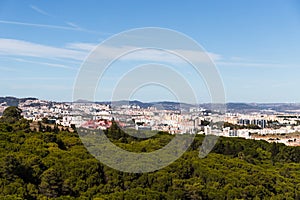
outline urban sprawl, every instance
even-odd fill
[[[34,122],[46,119],[52,123],[66,127],[81,127],[91,129],[99,129],[104,130],[110,127],[113,121],[117,122],[120,127],[129,129],[153,131],[164,131],[173,134],[180,134],[184,133],[209,135],[210,134],[227,137],[240,137],[248,139],[265,140],[269,142],[277,142],[292,146],[300,146],[300,119],[300,115],[296,112],[292,113],[278,112],[253,112],[249,113],[229,112],[222,114],[218,111],[214,111],[202,108],[198,106],[193,106],[183,109],[172,109],[156,106],[142,107],[138,105],[130,104],[120,104],[116,105],[100,103],[63,103],[34,99],[29,99],[19,103],[18,107],[23,111],[23,117]],[[0,115],[8,106],[7,101],[0,103]]]

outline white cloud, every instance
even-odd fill
[[[179,51],[179,55],[186,55],[191,58],[192,58],[192,60],[201,62],[206,61],[207,61],[207,55],[211,60],[216,61],[221,60],[222,56],[218,54],[210,52],[204,52],[203,50],[203,52],[188,50],[177,50],[178,53]]]
[[[79,30],[83,30],[81,27],[76,24],[72,22],[64,22],[71,27],[72,27]]]
[[[82,31],[84,30],[80,30],[77,28],[72,27],[68,26],[61,26],[45,24],[40,24],[24,22],[16,21],[0,20],[0,23],[5,24],[15,25],[28,26],[41,28],[58,29],[66,30],[77,31]]]
[[[61,84],[55,85],[51,84],[47,85],[49,84],[14,84],[16,85],[11,85],[10,88],[16,90],[47,90],[56,90],[54,91],[63,90],[71,90],[72,88],[72,86],[62,86]]]
[[[245,58],[238,56],[234,56],[227,59],[217,60],[216,64],[219,66],[230,67],[239,67],[264,68],[274,68],[293,67],[299,67],[288,64],[275,63],[275,62],[268,60],[254,60]]]
[[[45,62],[41,62],[28,60],[17,58],[13,59],[20,62],[32,63],[33,64],[43,65],[56,68],[60,68],[74,70],[76,69],[73,67],[71,67],[66,65],[54,63]]]
[[[267,63],[251,62],[240,62],[224,61],[219,61],[215,63],[220,66],[238,67],[260,67],[275,68],[279,68],[287,66],[285,65],[274,63]]]
[[[42,80],[40,81],[49,80],[74,80],[74,78],[68,77],[14,77],[12,78],[1,78],[1,81],[10,81],[25,80],[31,81],[32,80]]]
[[[41,9],[36,6],[32,5],[30,5],[30,8],[39,13],[46,16],[52,16],[50,15],[45,11]]]
[[[90,51],[94,49],[97,45],[93,43],[69,43],[62,47],[56,47],[34,43],[26,41],[11,39],[0,38],[0,55],[3,55],[17,57],[20,61],[25,62],[31,62],[37,64],[47,65],[51,67],[57,67],[61,68],[72,69],[72,67],[60,64],[45,62],[39,62],[27,60],[22,59],[18,58],[20,56],[41,58],[52,59],[60,59],[78,61],[83,61],[89,53]],[[97,53],[99,58],[114,59],[116,55],[121,55],[129,51],[129,54],[122,56],[119,60],[134,61],[142,61],[171,63],[180,64],[186,62],[180,56],[184,57],[196,62],[209,62],[209,58],[215,61],[221,61],[221,56],[217,54],[208,52],[209,53],[189,50],[178,49],[170,50],[170,52],[158,49],[141,49],[137,47],[123,46],[124,47],[106,46],[101,45],[101,48],[97,49]],[[172,54],[173,51],[176,54]]]
[[[21,26],[27,26],[39,28],[56,29],[72,31],[77,31],[94,34],[109,35],[111,35],[111,33],[101,32],[90,30],[82,28],[74,23],[70,22],[64,22],[69,26],[65,26],[46,24],[40,24],[25,22],[18,21],[0,20],[0,24],[18,25]]]
[[[64,48],[55,47],[44,45],[39,44],[25,41],[12,39],[2,39],[4,38],[0,39],[0,55],[21,56],[37,57],[42,58],[61,58],[77,60],[82,60],[86,57],[87,53],[87,52],[78,51]]]
[[[101,45],[100,48],[94,49],[97,51],[97,55],[101,55],[94,58],[97,59],[114,59],[116,55],[121,56],[120,60],[135,61],[163,62],[168,62],[177,64],[185,63],[185,58],[190,61],[197,62],[205,63],[210,62],[210,58],[215,61],[221,59],[221,55],[215,54],[216,53],[193,51],[194,50],[176,49],[171,49],[165,50],[150,48],[143,49],[139,47],[129,46],[116,47],[114,46],[105,46]],[[93,44],[76,43],[71,45],[70,44],[66,47],[77,49],[86,50],[91,50],[97,46]]]
[[[67,43],[65,47],[69,49],[79,50],[84,51],[90,51],[94,49],[97,45],[98,44],[90,43]]]
[[[28,23],[12,21],[0,20],[0,23],[5,23],[9,24],[20,25],[33,26],[43,28],[44,28],[63,29],[68,30],[80,31],[85,32],[98,34],[100,33],[95,31],[84,29],[75,23],[73,22],[65,21],[64,23],[69,26],[62,26],[50,25],[42,24]],[[30,5],[30,8],[38,13],[52,18],[56,18],[55,16],[51,15],[47,12],[36,6],[32,5]]]

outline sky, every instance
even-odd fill
[[[26,1],[1,0],[0,8],[0,96],[35,97],[42,99],[58,101],[73,101],[74,86],[81,68],[93,49],[100,43],[121,32],[133,29],[147,27],[157,27],[174,30],[184,34],[200,44],[210,57],[218,70],[224,86],[227,102],[255,102],[259,103],[278,102],[300,103],[299,87],[300,83],[300,1],[283,0],[219,1],[214,0],[198,1],[176,1],[172,0],[160,1],[140,1],[136,0],[126,1],[73,1],[69,0],[55,1],[30,0]],[[130,65],[135,66],[151,61],[143,58],[143,53],[126,59],[112,67],[99,83],[95,96],[98,101],[110,99],[113,86]],[[145,85],[138,89],[130,98],[145,101],[170,100],[179,99],[167,88]],[[202,102],[210,102],[209,92],[205,91],[205,84],[203,80],[196,80],[191,69],[178,67],[177,72],[184,75],[195,90],[197,98]],[[154,59],[159,60],[166,58],[164,54],[154,55]],[[142,60],[137,64],[137,57]],[[182,65],[178,61],[175,65]]]

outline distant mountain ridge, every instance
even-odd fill
[[[176,110],[181,108],[186,110],[193,107],[199,107],[210,110],[212,108],[212,104],[210,103],[193,104],[168,101],[148,102],[144,102],[137,100],[125,101],[127,100],[113,101],[99,101],[93,102],[86,100],[78,100],[73,103],[89,103],[106,104],[114,106],[129,105],[134,106],[138,106],[142,108],[154,107],[172,110]],[[236,112],[245,113],[252,112],[261,111],[290,112],[300,112],[300,103],[245,103],[239,102],[241,103],[234,103],[230,102],[226,104],[226,110],[229,112]],[[8,96],[9,97],[0,97],[0,103],[6,102],[8,106],[18,106],[18,104],[27,100],[39,100],[33,97],[24,98],[20,98]],[[55,101],[50,101],[53,102]],[[217,105],[219,104],[214,104]]]
[[[7,97],[0,97],[0,103],[2,103],[6,102],[8,106],[18,106],[20,102],[21,103],[24,102],[28,100],[39,100],[36,98],[31,97],[25,98],[18,98],[9,96]]]

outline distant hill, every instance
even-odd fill
[[[0,103],[2,103],[6,102],[8,106],[17,106],[20,104],[18,103],[25,102],[27,100],[37,100],[37,98],[33,98],[31,97],[27,98],[23,98],[9,97],[0,97]]]
[[[114,106],[127,105],[134,105],[138,106],[142,108],[155,107],[159,109],[177,110],[179,109],[187,110],[192,107],[199,107],[204,108],[208,110],[212,110],[212,107],[218,108],[219,104],[214,104],[214,106],[210,103],[193,104],[183,103],[168,101],[148,102],[144,102],[137,100],[128,101],[124,100],[118,101],[100,101],[94,102],[82,99],[80,100],[74,101],[74,103],[91,103],[106,104]],[[296,113],[294,112],[300,113],[300,103],[245,103],[239,102],[241,103],[234,103],[230,102],[226,104],[226,110],[229,112],[235,112],[244,113],[264,111],[267,112],[277,112]],[[31,97],[27,98],[5,97],[0,97],[0,103],[6,102],[8,106],[18,106],[19,103],[28,100],[37,100],[37,98],[33,98]]]
[[[173,102],[169,101],[153,102],[143,102],[136,100],[130,101],[122,100],[120,101],[114,101],[112,102],[108,101],[102,102],[98,102],[96,103],[103,104],[108,104],[114,106],[129,105],[134,106],[138,106],[142,108],[155,107],[159,109],[176,110],[180,109],[179,108],[183,109],[187,109],[191,107],[196,106],[194,105],[185,103]]]
[[[227,109],[255,109],[258,107],[256,106],[251,104],[243,103],[227,103]]]

